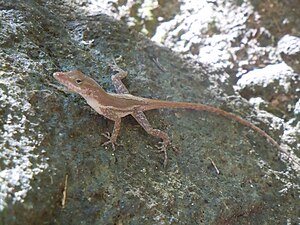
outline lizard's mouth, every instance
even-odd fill
[[[61,72],[55,72],[53,75],[53,77],[59,81],[60,81],[64,78],[61,78],[65,75]]]
[[[53,75],[53,77],[61,83],[61,84],[66,85],[67,83],[67,77],[64,72],[55,72]]]

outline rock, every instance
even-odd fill
[[[285,35],[278,41],[277,48],[278,52],[280,52],[282,58],[287,65],[289,65],[300,77],[300,38],[298,37],[293,36],[289,35]]]
[[[130,72],[125,82],[132,94],[148,97],[172,100],[198,102],[219,106],[226,96],[233,94],[233,89],[222,81],[211,77],[219,77],[222,72],[186,61],[168,49],[156,45],[143,36],[132,31],[123,24],[105,15],[89,16],[71,3],[60,1],[26,1],[17,3],[5,1],[1,5],[1,51],[0,56],[1,70],[0,85],[1,169],[0,199],[2,224],[179,224],[252,224],[261,221],[277,224],[298,219],[295,212],[299,204],[294,200],[298,190],[292,188],[299,182],[296,172],[289,163],[279,160],[278,153],[263,137],[229,120],[203,112],[184,111],[148,112],[147,116],[153,126],[168,132],[181,153],[169,152],[169,163],[167,169],[162,166],[163,158],[153,147],[158,141],[148,135],[130,118],[124,119],[118,146],[115,152],[102,146],[104,139],[100,133],[112,130],[112,123],[92,111],[78,95],[62,92],[53,86],[53,71],[78,69],[94,78],[107,90],[112,91],[109,65],[115,57],[120,67]],[[241,113],[255,115],[247,102],[238,106]],[[276,134],[268,131],[268,121],[260,121],[260,126],[276,139]],[[236,102],[241,102],[239,97],[235,96]]]

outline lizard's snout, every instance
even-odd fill
[[[64,77],[65,73],[63,72],[57,72],[53,73],[53,76],[56,80],[61,81],[62,81],[65,76]]]
[[[53,77],[56,78],[63,76],[62,75],[62,73],[60,72],[55,72],[54,74],[53,72]]]

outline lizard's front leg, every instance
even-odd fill
[[[121,118],[118,118],[114,119],[114,126],[112,134],[110,136],[110,133],[108,132],[102,134],[103,136],[109,139],[109,140],[102,144],[104,146],[110,144],[112,145],[113,150],[115,150],[115,146],[117,138],[119,134],[121,126]]]
[[[125,85],[123,84],[121,80],[127,76],[127,72],[126,72],[117,66],[117,65],[114,61],[114,64],[111,64],[110,67],[115,71],[117,71],[117,73],[111,76],[112,82],[118,94],[128,94],[129,92]],[[101,134],[109,140],[102,144],[104,146],[109,144],[113,144],[112,145],[113,150],[115,150],[116,141],[120,131],[121,125],[121,118],[114,118],[113,121],[115,122],[112,134],[111,134],[108,132]]]
[[[176,149],[171,143],[168,134],[158,129],[154,129],[150,124],[145,115],[143,112],[136,112],[131,115],[136,119],[136,120],[144,129],[147,133],[151,135],[159,138],[163,140],[160,142],[161,146],[156,146],[161,150],[159,151],[164,153],[164,167],[166,167],[167,163],[167,158],[168,160],[167,153],[167,148],[170,144],[175,151]]]
[[[162,139],[161,146],[157,147],[161,150],[159,151],[164,153],[164,167],[166,167],[168,158],[167,155],[167,148],[170,144],[175,151],[177,149],[171,144],[170,139],[167,133],[164,132],[157,129],[152,128],[144,113],[142,112],[136,112],[131,115],[136,119],[136,120],[144,129],[147,133],[151,135],[159,138]],[[125,78],[128,74],[128,73],[118,67],[116,63],[113,64],[115,65],[111,65],[111,68],[115,71],[117,71],[117,73],[113,75],[112,76],[112,82],[118,94],[129,94],[128,90],[121,80]]]
[[[115,71],[117,71],[117,73],[111,76],[112,82],[115,88],[117,93],[120,94],[129,94],[129,92],[125,85],[123,84],[121,80],[125,78],[125,77],[129,74],[117,66],[116,62],[114,65],[110,65],[111,68]]]

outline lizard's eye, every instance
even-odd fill
[[[81,79],[76,79],[75,81],[77,85],[78,83],[78,85],[82,83],[82,80]]]

